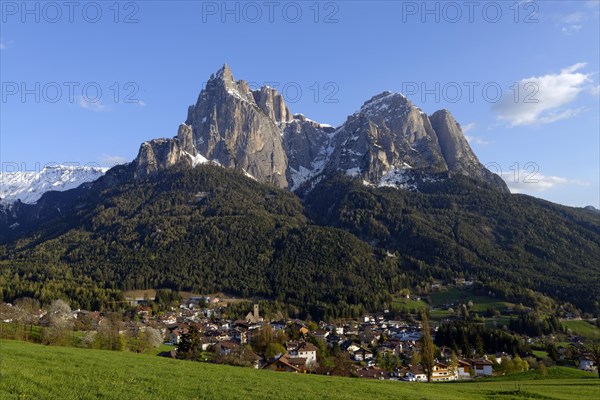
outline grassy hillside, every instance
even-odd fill
[[[448,384],[421,384],[281,373],[181,361],[136,354],[44,346],[14,341],[0,341],[0,399],[42,399],[59,398],[64,400],[75,399],[241,399],[246,398],[269,399],[437,399],[591,399],[600,397],[600,381],[592,374],[559,368],[549,368],[549,379],[541,380],[531,371],[523,380],[506,377],[502,379]]]
[[[487,296],[477,295],[468,290],[464,290],[454,287],[450,287],[443,290],[432,293],[431,300],[433,306],[438,306],[453,303],[457,304],[473,302],[473,312],[483,312],[490,308],[494,309],[501,310],[512,304],[510,303]]]
[[[589,322],[584,320],[567,320],[563,321],[563,325],[574,333],[578,335],[584,336],[590,339],[600,340],[600,329]]]

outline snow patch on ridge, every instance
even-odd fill
[[[108,168],[85,166],[69,166],[57,165],[55,166],[47,166],[38,172],[0,172],[0,201],[5,204],[9,204],[19,201],[28,204],[34,204],[41,198],[43,194],[49,191],[64,191],[76,188],[82,184],[87,182],[91,182],[96,180],[105,174]]]
[[[185,153],[186,155],[190,157],[192,162],[192,166],[195,167],[198,165],[205,164],[209,162],[209,160],[205,158],[205,157],[198,153],[196,156],[192,156],[192,155],[186,152]]]

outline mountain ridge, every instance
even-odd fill
[[[459,125],[447,110],[440,110],[429,116],[410,102],[404,95],[387,91],[374,96],[368,100],[340,126],[336,128],[310,120],[301,114],[292,114],[277,90],[266,86],[253,91],[245,80],[236,81],[230,68],[226,64],[212,76],[200,93],[196,104],[189,107],[185,125],[191,137],[186,143],[188,154],[198,154],[225,167],[241,170],[260,181],[296,191],[304,182],[321,174],[342,171],[363,179],[366,183],[378,185],[389,172],[395,174],[397,170],[424,170],[433,173],[448,172],[467,176],[494,186],[502,192],[508,192],[507,185],[481,164],[467,142]],[[167,142],[150,141],[143,144],[135,161],[137,175],[144,176],[157,170],[171,167],[177,163],[190,164],[189,158],[179,150],[179,135]],[[388,177],[386,182],[389,186],[393,180]]]
[[[37,202],[41,198],[44,193],[51,191],[63,191],[75,188],[85,183],[94,181],[103,175],[109,169],[95,166],[55,165],[48,165],[37,171],[28,171],[0,172],[0,203],[7,205],[12,203],[21,202],[25,204],[32,204]]]

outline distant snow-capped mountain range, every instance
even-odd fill
[[[28,204],[36,203],[41,197],[45,193],[49,191],[64,191],[75,188],[84,183],[94,181],[103,175],[109,169],[100,167],[86,166],[75,166],[53,165],[51,166],[46,166],[39,171],[11,172],[0,172],[0,202],[7,204],[13,203],[17,201]]]

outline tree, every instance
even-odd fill
[[[283,354],[287,351],[285,349],[281,344],[277,343],[270,343],[266,346],[265,353],[265,357],[266,359],[270,359],[277,355],[282,354]]]
[[[594,362],[598,367],[598,374],[600,379],[600,343],[596,342],[589,342],[585,347],[585,353],[591,357]]]
[[[529,364],[519,356],[515,356],[513,359],[513,370],[516,372],[524,372],[528,370],[529,368]]]
[[[413,366],[415,366],[421,364],[421,352],[414,348],[411,354],[410,364]]]
[[[285,331],[281,330],[277,330],[275,335],[274,339],[277,343],[284,344],[288,341],[287,335],[286,335]]]
[[[262,327],[255,332],[257,333],[253,333],[251,340],[251,344],[254,351],[260,354],[264,354],[268,345],[269,344],[275,342],[272,328],[270,324],[267,324]]]
[[[161,332],[157,329],[149,327],[147,327],[145,331],[145,338],[150,348],[151,347],[159,347],[163,342],[163,338]]]
[[[49,307],[45,316],[44,317],[46,326],[42,333],[42,343],[51,345],[54,344],[65,344],[68,332],[72,326],[72,318],[70,306],[64,301],[59,299],[60,300],[54,300]]]
[[[180,359],[197,361],[202,349],[200,339],[200,333],[196,326],[189,326],[188,332],[181,335],[180,341],[177,348],[177,353],[176,357]]]
[[[422,333],[420,341],[421,345],[421,364],[427,376],[428,383],[429,381],[430,383],[433,370],[434,362],[435,347],[432,339],[428,319],[426,313],[422,311],[421,315],[422,323]]]
[[[547,369],[543,361],[539,361],[538,364],[538,370],[542,379],[546,379],[548,375]]]
[[[469,318],[469,312],[466,305],[465,304],[461,304],[460,308],[460,312],[463,319],[466,320]]]
[[[331,374],[337,376],[352,376],[352,369],[353,363],[348,352],[341,352],[335,356],[334,361],[335,365],[331,371]]]
[[[483,340],[480,335],[476,335],[475,340],[475,344],[476,354],[479,356],[483,356],[485,353],[484,343]]]
[[[121,322],[119,313],[111,313],[100,322],[95,339],[95,347],[101,349],[119,351],[124,351],[126,347],[126,340],[124,336],[120,334]]]
[[[546,349],[548,353],[548,356],[555,362],[560,360],[560,355],[557,348],[553,343],[549,343]]]
[[[15,309],[17,312],[17,320],[23,324],[23,330],[25,335],[24,340],[28,340],[32,332],[33,325],[37,320],[37,314],[40,309],[40,304],[38,300],[27,297],[23,297],[25,298],[20,298],[15,301]]]
[[[316,339],[313,335],[309,335],[308,341],[317,347],[317,359],[319,362],[328,357],[328,350],[326,345],[324,341]]]
[[[507,373],[513,372],[515,368],[514,365],[513,360],[505,356],[504,355],[501,359],[501,361],[500,365],[503,371]]]
[[[456,374],[458,370],[458,358],[456,352],[452,351],[451,358],[450,362],[448,366],[450,371],[453,374],[451,375],[456,375]]]

